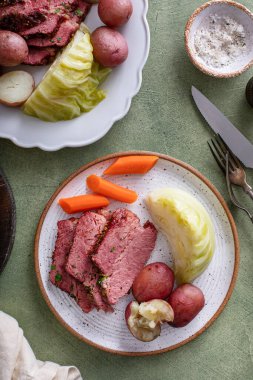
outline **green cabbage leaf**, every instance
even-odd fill
[[[80,116],[81,113],[90,111],[106,97],[105,91],[97,88],[107,76],[111,70],[106,68],[101,68],[97,63],[93,61],[92,46],[90,40],[90,36],[86,28],[81,25],[80,29],[76,32],[72,40],[58,57],[49,69],[40,83],[29,98],[24,105],[23,110],[25,114],[36,117],[45,121],[55,122],[62,120],[68,120]]]
[[[188,193],[179,189],[173,188],[167,188],[163,189],[158,189],[148,194],[146,201],[153,220],[156,225],[166,236],[171,246],[174,263],[175,276],[178,283],[188,283],[192,281],[202,273],[207,267],[213,256],[215,248],[215,237],[213,224],[208,213],[201,203]]]

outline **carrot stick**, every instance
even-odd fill
[[[66,213],[70,214],[83,211],[99,208],[104,207],[109,205],[109,200],[105,197],[93,194],[88,194],[86,195],[82,195],[69,198],[65,198],[59,199],[58,203]]]
[[[87,179],[87,186],[93,191],[100,194],[119,201],[128,203],[132,203],[136,201],[138,197],[137,193],[133,191],[114,184],[102,178],[95,175],[90,175]]]
[[[148,172],[156,163],[159,158],[160,157],[154,156],[124,156],[126,157],[121,157],[119,158],[111,165],[105,170],[103,174],[109,175],[128,174],[144,174]]]

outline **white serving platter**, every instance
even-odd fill
[[[83,114],[79,117],[69,121],[63,121],[55,123],[45,122],[35,118],[24,115],[19,108],[12,108],[0,105],[0,137],[9,139],[17,145],[26,148],[37,147],[43,150],[50,151],[55,151],[65,147],[78,147],[88,145],[102,138],[110,129],[115,122],[126,115],[130,107],[133,96],[137,94],[140,88],[142,80],[142,71],[148,56],[150,42],[149,29],[146,17],[148,8],[148,0],[142,0],[134,2],[134,10],[132,16],[127,24],[123,26],[120,30],[127,40],[129,48],[129,54],[127,60],[121,65],[114,69],[102,86],[107,94],[107,98],[100,103],[97,107],[88,113]],[[85,21],[91,31],[102,24],[97,14],[97,6],[93,6]],[[42,78],[46,70],[46,67],[30,67],[26,65],[18,67],[33,74],[37,85]]]

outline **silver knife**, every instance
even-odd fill
[[[195,102],[199,110],[207,122],[215,133],[219,134],[228,146],[232,152],[236,155],[245,166],[249,168],[253,168],[253,146],[247,138],[225,117],[204,95],[192,85],[192,95]]]

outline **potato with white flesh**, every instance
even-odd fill
[[[172,322],[174,318],[174,313],[172,307],[165,301],[156,299],[150,301],[139,304],[138,302],[134,301],[130,302],[127,307],[125,313],[125,317],[127,325],[130,331],[134,337],[140,340],[145,342],[149,342],[155,339],[160,335],[161,331],[161,324],[164,322]]]
[[[175,277],[178,284],[189,283],[201,274],[208,266],[213,256],[215,248],[215,237],[213,224],[208,213],[201,203],[194,197],[190,194],[180,189],[174,188],[166,188],[162,189],[157,189],[149,193],[146,200],[151,216],[155,224],[166,236],[171,246],[174,263]]]
[[[30,96],[34,89],[35,84],[32,75],[24,71],[13,71],[2,75],[0,78],[0,103],[13,107],[22,105]]]

